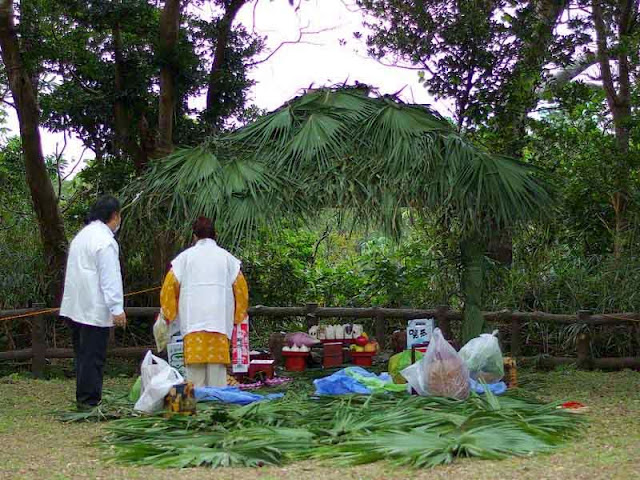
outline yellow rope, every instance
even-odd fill
[[[61,308],[48,308],[50,309],[39,310],[34,312],[30,312],[23,314],[5,317],[1,317],[0,321],[5,321],[14,320],[22,318],[28,318],[45,314],[49,313],[58,312]],[[158,286],[128,293],[124,295],[125,298],[141,294],[159,290],[163,287]]]

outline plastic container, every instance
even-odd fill
[[[270,353],[269,352],[261,351],[251,351],[250,354],[250,361],[257,360],[271,360],[273,359]]]
[[[255,359],[250,361],[248,376],[253,379],[259,374],[265,378],[270,379],[274,377],[274,360]]]
[[[327,342],[329,343],[324,343],[323,348],[323,354],[326,356],[333,356],[342,355],[343,344],[340,342]]]
[[[372,361],[375,354],[374,352],[351,352],[351,356],[353,361],[353,364],[359,366],[372,366]]]
[[[340,366],[344,363],[343,348],[343,344],[340,342],[332,342],[328,343],[324,343],[323,348],[323,368],[331,368]]]
[[[311,354],[308,352],[297,352],[283,351],[282,354],[285,360],[285,369],[289,371],[296,371],[300,372],[306,370],[306,365],[307,357]]]

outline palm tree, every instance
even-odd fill
[[[392,97],[375,95],[367,86],[328,88],[309,91],[249,125],[192,149],[180,150],[156,165],[130,189],[130,195],[139,195],[131,208],[138,217],[161,215],[176,227],[202,213],[216,217],[224,232],[237,239],[259,224],[287,216],[310,218],[323,208],[349,209],[359,221],[378,225],[394,236],[400,236],[401,215],[408,207],[422,213],[437,211],[461,226],[462,289],[465,300],[464,339],[472,338],[482,331],[483,321],[480,311],[485,241],[490,229],[505,228],[530,219],[550,203],[546,187],[533,175],[532,168],[513,159],[493,155],[463,138],[449,122],[425,106],[405,104]]]

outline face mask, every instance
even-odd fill
[[[119,222],[118,225],[115,227],[114,234],[117,234],[119,232],[121,224]]]

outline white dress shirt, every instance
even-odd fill
[[[64,292],[61,308],[60,315],[79,323],[101,327],[113,327],[113,316],[122,314],[124,305],[122,278],[120,269],[119,256],[119,247],[110,228],[101,221],[94,221],[82,229],[73,240],[70,247],[67,262]]]

